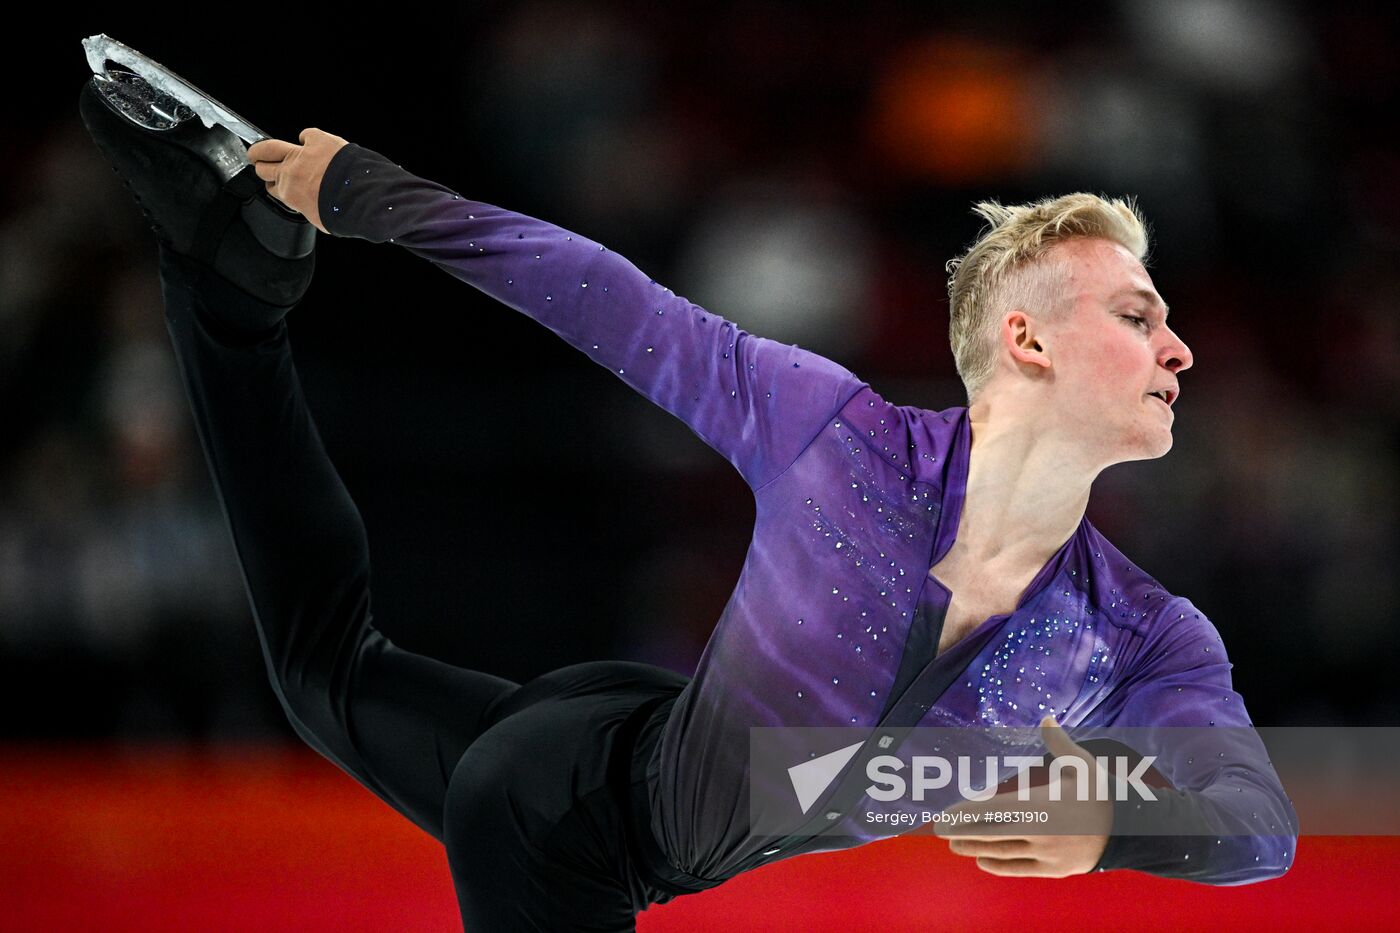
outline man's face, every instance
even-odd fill
[[[1067,287],[1073,310],[1046,330],[1053,367],[1056,410],[1106,464],[1164,456],[1171,446],[1174,415],[1171,406],[1179,392],[1177,374],[1193,365],[1191,351],[1166,324],[1167,308],[1142,264],[1124,247],[1107,239],[1071,239],[1054,247],[1068,268]],[[1154,391],[1166,395],[1166,401],[1153,395]]]

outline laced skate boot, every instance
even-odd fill
[[[315,228],[299,214],[274,201],[248,161],[243,141],[220,124],[206,128],[193,111],[132,72],[109,69],[106,75],[94,75],[81,89],[79,115],[95,143],[138,203],[163,248],[199,263],[264,305],[286,309],[296,304],[308,289],[314,268]]]

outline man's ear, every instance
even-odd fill
[[[1002,342],[1017,363],[1038,366],[1048,369],[1050,365],[1048,349],[1044,340],[1044,330],[1036,320],[1018,308],[1005,316],[1003,320],[1001,335]]]

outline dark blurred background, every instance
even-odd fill
[[[85,36],[105,32],[162,62],[271,133],[292,140],[307,125],[334,132],[472,197],[544,218],[604,242],[679,293],[746,328],[835,357],[894,401],[936,409],[966,404],[948,349],[944,264],[978,234],[974,200],[1020,201],[1078,190],[1137,196],[1155,231],[1151,273],[1197,363],[1183,376],[1174,450],[1162,460],[1114,466],[1096,484],[1089,518],[1131,558],[1214,619],[1235,662],[1235,682],[1260,725],[1400,722],[1397,637],[1400,372],[1400,141],[1396,140],[1397,30],[1388,8],[1227,0],[1075,4],[983,3],[974,11],[930,4],[543,2],[446,5],[437,12],[231,6],[226,20],[135,5],[45,14],[14,43],[0,150],[0,704],[0,739],[175,739],[199,743],[292,735],[268,685],[232,548],[192,428],[161,316],[154,236],[76,119]],[[547,331],[396,247],[320,237],[315,284],[290,322],[299,368],[322,434],[370,529],[377,624],[403,646],[520,680],[588,658],[632,658],[690,672],[739,574],[754,513],[738,474],[683,427]]]

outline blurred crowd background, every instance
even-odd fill
[[[1156,234],[1150,270],[1197,362],[1182,378],[1174,449],[1165,459],[1114,466],[1096,484],[1089,518],[1137,564],[1203,609],[1221,630],[1254,721],[1268,725],[1400,723],[1397,632],[1400,598],[1400,146],[1395,123],[1400,37],[1387,7],[1211,0],[1028,4],[536,2],[423,6],[371,20],[343,7],[277,13],[230,8],[226,23],[134,6],[52,15],[17,54],[0,151],[0,703],[0,739],[168,739],[198,742],[292,735],[268,685],[234,553],[199,450],[162,319],[154,237],[77,120],[83,37],[103,31],[164,63],[273,134],[291,140],[308,125],[334,132],[472,197],[547,219],[606,243],[672,289],[749,330],[833,356],[894,401],[936,409],[966,404],[947,346],[946,263],[978,234],[975,200],[1015,202],[1077,190],[1136,195]],[[690,672],[739,574],[754,513],[740,477],[686,429],[541,327],[393,246],[320,237],[316,282],[289,325],[301,375],[324,438],[370,529],[377,624],[403,646],[520,680],[575,661],[627,657]]]

